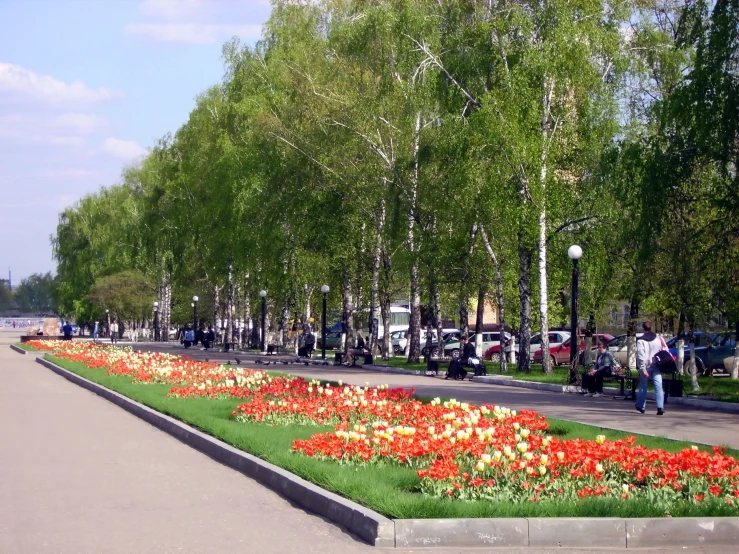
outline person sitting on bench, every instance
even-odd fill
[[[357,335],[357,340],[356,347],[348,350],[348,357],[352,358],[351,366],[355,366],[357,357],[365,354],[365,341],[360,331]]]
[[[464,379],[468,372],[464,368],[468,365],[469,359],[475,357],[475,347],[469,342],[467,337],[462,337],[461,342],[462,352],[460,357],[456,359],[451,359],[445,379]]]
[[[315,337],[312,333],[310,329],[308,328],[304,336],[304,344],[299,349],[298,355],[301,357],[311,357],[313,352],[315,348]]]
[[[603,395],[603,378],[613,375],[617,363],[612,353],[609,351],[606,340],[603,339],[599,341],[598,353],[595,364],[595,368],[591,370],[588,374],[590,378],[588,384],[588,392],[585,396],[600,397]]]

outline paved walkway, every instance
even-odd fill
[[[732,447],[739,449],[739,415],[705,411],[690,407],[667,404],[665,416],[656,417],[656,406],[651,400],[647,404],[647,413],[643,415],[635,411],[633,401],[612,399],[612,397],[592,398],[570,393],[559,393],[464,381],[446,381],[441,374],[436,378],[412,374],[406,375],[385,373],[341,366],[308,366],[301,364],[281,365],[280,358],[250,355],[238,355],[247,366],[288,372],[307,377],[363,385],[367,382],[372,385],[387,384],[394,387],[415,388],[418,394],[430,397],[448,397],[463,401],[503,405],[516,409],[533,409],[547,416],[634,433],[664,437],[697,443]],[[136,349],[169,351],[194,358],[234,362],[236,355],[175,346],[151,345],[137,344]],[[273,361],[269,366],[253,363],[256,359]]]
[[[416,550],[374,549],[355,540],[336,526],[307,513],[257,483],[186,446],[103,399],[67,381],[34,362],[35,356],[21,356],[7,347],[18,335],[0,328],[0,545],[2,554],[73,553],[164,553],[299,552],[343,553],[366,552],[420,552]],[[387,382],[407,386],[409,377],[343,370],[316,371],[307,369],[299,373],[356,381]],[[425,395],[436,389],[447,395],[450,388],[430,380],[432,387],[416,387]],[[456,388],[480,395],[491,394],[490,390],[473,391],[481,386],[453,383]],[[432,550],[436,552],[491,552],[477,549]],[[496,552],[550,552],[536,549],[496,550]],[[530,403],[530,398],[520,397],[519,402]],[[558,553],[584,552],[556,549]],[[719,548],[701,552],[722,552]]]

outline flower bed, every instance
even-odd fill
[[[590,496],[619,501],[642,500],[669,514],[682,504],[706,505],[706,514],[718,503],[736,514],[739,501],[739,461],[718,448],[709,453],[695,447],[673,452],[637,445],[633,436],[611,441],[600,435],[590,439],[563,440],[548,434],[549,422],[537,412],[435,399],[427,404],[414,399],[412,390],[333,385],[286,376],[272,376],[264,372],[200,362],[167,354],[136,352],[125,349],[99,346],[67,349],[62,345],[56,356],[94,368],[105,368],[108,375],[127,376],[134,384],[167,384],[170,399],[203,398],[234,399],[233,420],[248,423],[265,423],[276,426],[333,425],[335,430],[292,441],[293,454],[333,464],[413,468],[417,477],[415,489],[430,497],[513,504],[576,501]]]

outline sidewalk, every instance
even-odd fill
[[[255,482],[201,454],[101,398],[69,382],[35,363],[35,355],[22,356],[7,346],[18,339],[3,329],[0,334],[0,435],[3,439],[0,457],[0,552],[6,554],[67,553],[71,554],[98,553],[171,553],[290,552],[333,553],[386,552],[358,542],[334,525],[294,507],[288,501]]]

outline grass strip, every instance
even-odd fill
[[[418,493],[419,480],[413,469],[389,464],[358,465],[334,463],[311,458],[292,452],[292,440],[309,438],[312,434],[333,430],[329,427],[305,425],[271,426],[267,424],[235,422],[231,414],[240,399],[171,398],[167,396],[170,386],[161,384],[132,384],[129,377],[111,376],[100,369],[89,369],[82,364],[45,355],[47,359],[79,375],[190,425],[233,446],[285,469],[326,489],[350,499],[391,518],[470,518],[493,517],[658,517],[666,515],[645,500],[620,500],[589,497],[580,501],[508,503],[474,502],[429,497]],[[583,438],[592,439],[599,433],[613,440],[625,437],[630,434],[550,418],[551,434],[566,439]],[[702,505],[686,504],[673,511],[670,516],[710,516],[732,515],[731,511],[720,506],[712,508],[709,514]],[[637,435],[637,442],[653,448],[675,451],[688,447],[689,443]]]

